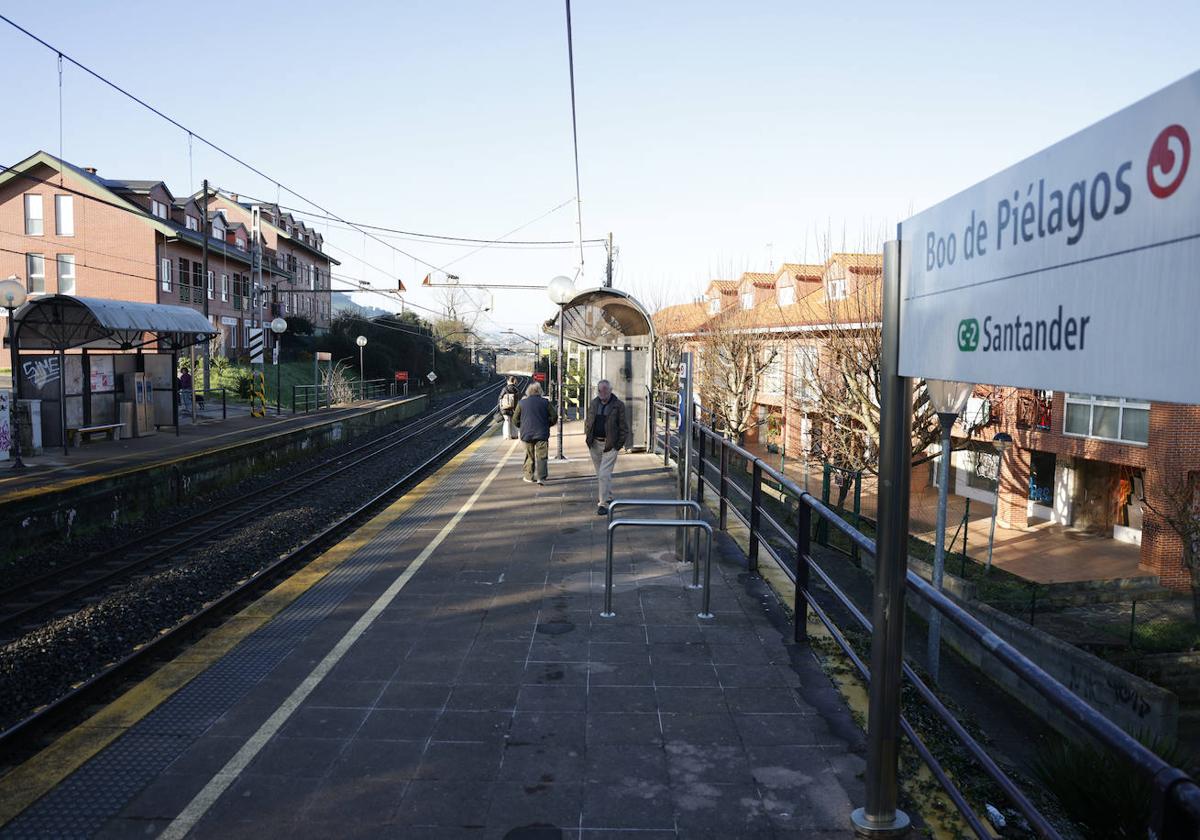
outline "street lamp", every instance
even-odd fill
[[[281,317],[276,317],[270,323],[270,329],[276,335],[275,354],[275,364],[277,376],[277,416],[281,416],[281,367],[282,355],[281,351],[282,335],[287,329],[287,321]]]
[[[938,416],[942,432],[939,468],[939,492],[935,538],[935,551],[932,578],[933,586],[940,591],[943,585],[945,559],[944,548],[948,501],[949,470],[952,447],[952,427],[963,410],[974,388],[973,384],[942,380],[926,380],[926,388],[930,401]],[[934,683],[938,683],[940,666],[940,611],[931,608],[929,618],[927,660],[929,674]]]
[[[0,306],[7,310],[8,328],[13,386],[10,402],[10,427],[14,457],[12,469],[23,470],[25,466],[21,458],[17,398],[19,376],[17,347],[15,341],[14,311],[26,302],[27,296],[25,285],[13,274],[5,280],[0,281]]]
[[[363,359],[364,349],[368,342],[367,338],[360,334],[356,339],[356,343],[359,348],[360,360],[359,371],[360,369],[360,400],[365,398],[364,394],[365,384],[365,372]]]
[[[563,401],[564,318],[565,305],[575,297],[576,292],[573,281],[568,277],[560,275],[552,279],[548,285],[547,291],[551,300],[560,307],[558,322],[559,326],[559,344],[558,348],[556,385],[559,416],[557,435],[557,455],[556,460],[566,460],[563,451],[563,429],[565,408]]]
[[[997,470],[997,484],[991,519],[986,570],[990,572],[992,565],[994,538],[1003,470],[1004,455],[1013,442],[1012,438],[1009,434],[1002,432],[995,435],[993,439],[993,445],[998,452],[999,460]]]

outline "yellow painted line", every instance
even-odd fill
[[[391,525],[453,473],[493,436],[485,434],[451,459],[448,463],[348,536],[188,648],[84,722],[58,738],[54,742],[0,779],[0,826],[5,825],[201,673]]]
[[[245,445],[273,439],[305,429],[311,429],[375,412],[417,397],[410,397],[368,409],[348,410],[334,417],[327,417],[315,422],[298,425],[259,437],[250,437],[256,429],[252,427],[225,432],[212,436],[210,440],[219,438],[245,434],[247,440],[215,446],[160,460],[141,463],[109,472],[63,480],[54,483],[0,493],[0,503],[14,501],[69,489],[103,480],[120,477],[150,469],[158,468],[238,448]],[[108,458],[99,458],[52,467],[51,470],[78,469],[117,460],[121,455]],[[6,481],[21,480],[19,475],[0,479],[0,486]]]

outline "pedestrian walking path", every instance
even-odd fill
[[[671,838],[850,838],[849,813],[863,801],[860,732],[810,651],[791,642],[791,620],[763,580],[745,573],[742,552],[722,534],[714,552],[712,620],[699,619],[700,593],[689,588],[691,568],[676,561],[671,531],[622,529],[616,547],[614,618],[602,618],[606,517],[596,515],[595,479],[578,423],[568,425],[566,463],[552,461],[546,486],[521,482],[521,445],[490,434],[348,541],[337,566],[2,829],[0,837],[96,834],[106,837],[318,837]],[[614,482],[620,497],[672,497],[673,477],[649,454],[623,454]]]

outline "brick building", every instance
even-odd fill
[[[1141,562],[1166,585],[1185,589],[1190,583],[1181,540],[1160,514],[1171,506],[1164,488],[1179,488],[1200,474],[1200,408],[1102,396],[1054,393],[978,385],[962,420],[956,427],[951,492],[992,504],[999,486],[998,520],[1011,527],[1021,528],[1036,520],[1046,520],[1141,546]],[[881,256],[869,254],[835,254],[822,265],[785,264],[772,275],[749,272],[737,280],[712,280],[699,301],[665,308],[654,317],[659,338],[695,353],[704,353],[705,331],[732,323],[728,313],[739,311],[738,328],[759,335],[764,359],[770,358],[759,379],[747,440],[795,458],[812,450],[824,423],[820,407],[812,401],[814,378],[830,375],[830,349],[858,331],[879,330]],[[1003,430],[1015,439],[1001,464],[990,439]],[[914,481],[930,481],[935,470],[919,470]]]
[[[113,179],[101,176],[95,169],[75,166],[41,151],[0,174],[0,275],[23,277],[30,294],[60,294],[185,305],[208,311],[210,321],[221,330],[224,354],[235,357],[247,352],[249,332],[276,315],[305,314],[317,329],[328,329],[330,317],[330,267],[338,262],[323,254],[320,234],[288,218],[280,219],[278,208],[263,208],[258,245],[262,252],[263,286],[269,295],[260,309],[252,286],[254,241],[251,206],[218,195],[209,195],[207,219],[202,208],[203,195],[176,198],[162,181]],[[208,272],[204,272],[203,253],[205,238],[208,246]]]

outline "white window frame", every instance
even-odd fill
[[[819,347],[811,344],[797,344],[793,350],[793,378],[797,398],[804,401],[815,401],[817,397],[817,380],[819,369]]]
[[[1079,394],[1066,392],[1063,421],[1063,434],[1067,436],[1093,439],[1134,446],[1148,446],[1148,439],[1144,441],[1123,437],[1125,409],[1151,411],[1151,404],[1147,401],[1118,397],[1111,397]],[[1117,437],[1109,437],[1093,433],[1095,426],[1097,407],[1118,409],[1118,424]],[[1072,405],[1079,406],[1088,406],[1088,434],[1068,431],[1068,414]],[[1147,423],[1147,439],[1149,428]]]
[[[222,280],[221,285],[221,300],[224,302],[229,302],[230,278],[229,274],[223,273],[221,276]]]
[[[26,262],[27,290],[29,294],[45,294],[45,255],[40,253],[26,253]],[[38,277],[40,288],[35,288],[34,279]],[[40,263],[40,271],[34,271],[34,265]]]
[[[237,237],[235,241],[236,247],[240,250],[246,250],[246,241],[244,237]]]
[[[63,237],[74,237],[74,227],[73,196],[69,195],[56,194],[54,198],[55,218],[55,228],[56,236]]]
[[[215,272],[210,269],[207,273],[206,283],[207,281],[207,298],[210,300],[214,299]]]
[[[763,348],[764,361],[766,365],[761,374],[761,387],[764,395],[778,395],[784,392],[784,368],[785,358],[780,346],[770,345]],[[770,362],[766,362],[766,357],[774,353],[774,357]]]
[[[708,307],[708,313],[711,315],[719,314],[720,310],[720,301],[719,297],[714,297],[709,300]]]
[[[795,293],[795,287],[791,285],[787,285],[778,287],[777,294],[777,300],[779,307],[792,305],[796,302]]]
[[[192,231],[199,232],[199,219],[188,214],[185,218],[185,225],[188,230]]]
[[[57,293],[72,295],[76,294],[76,283],[77,283],[75,255],[71,254],[60,253],[56,255],[56,271]],[[71,287],[69,291],[64,289],[64,279],[68,279]],[[63,270],[65,264],[69,267],[69,273],[65,274]]]
[[[35,193],[26,193],[23,197],[25,236],[37,236],[44,235],[44,203],[42,195]]]
[[[219,215],[214,217],[212,224],[212,237],[224,241],[225,239],[226,229]]]
[[[826,285],[826,294],[828,300],[842,300],[848,298],[848,288],[845,276],[838,278],[828,278]]]
[[[160,289],[165,292],[170,292],[172,288],[172,283],[173,259],[169,257],[164,257],[160,259]]]
[[[754,292],[745,292],[740,297],[742,309],[747,310],[753,309],[754,305]]]

